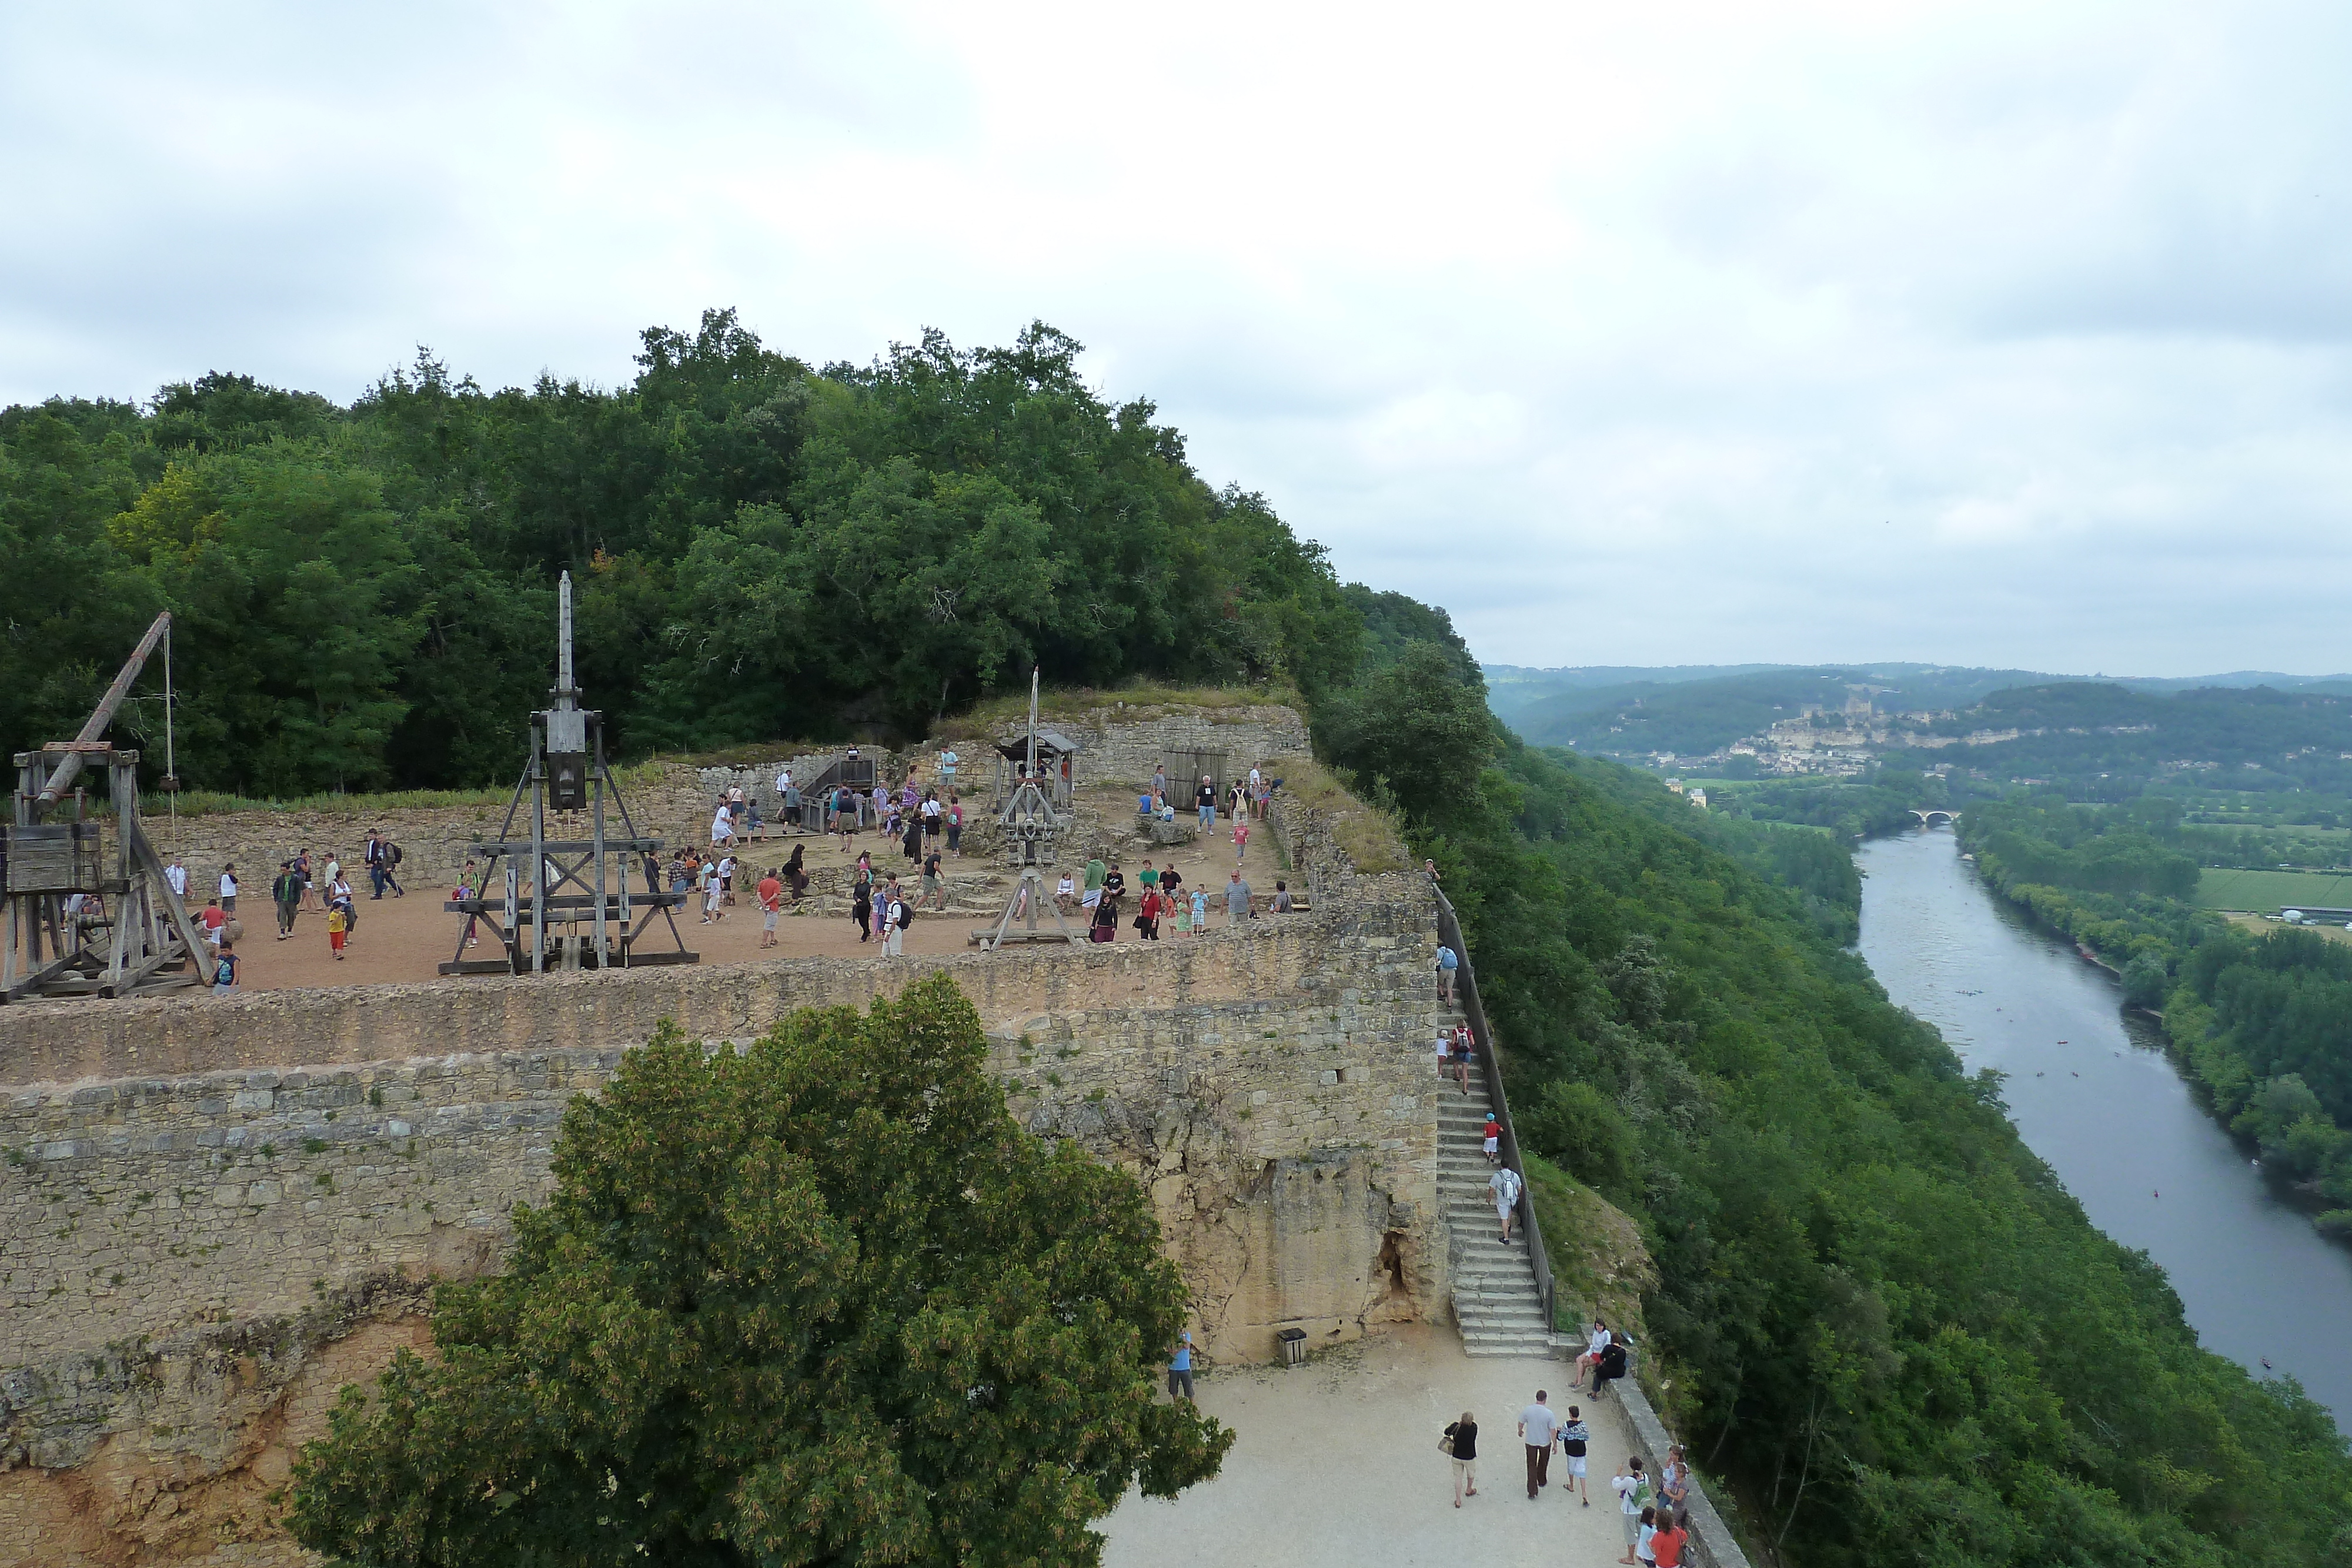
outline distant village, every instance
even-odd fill
[[[1720,773],[1739,758],[1751,758],[1758,777],[1861,777],[1880,749],[1936,749],[1962,743],[1983,744],[2018,738],[2019,729],[1982,729],[1964,735],[1934,732],[1930,726],[1955,718],[1952,711],[1878,712],[1874,698],[1893,687],[1853,686],[1842,710],[1807,703],[1790,716],[1775,722],[1763,733],[1741,737],[1720,750],[1698,756],[1664,751],[1649,754],[1651,763],[1664,771],[1706,775]],[[1668,788],[1704,809],[1706,790],[1671,779]]]

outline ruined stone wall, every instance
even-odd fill
[[[1284,705],[1264,704],[1223,707],[1120,705],[1113,702],[1074,716],[1059,716],[1042,721],[1080,744],[1076,770],[1080,785],[1113,784],[1139,787],[1149,783],[1156,766],[1175,751],[1203,750],[1227,753],[1234,771],[1244,774],[1252,764],[1308,754],[1309,741],[1306,722],[1297,711]],[[965,771],[972,775],[976,790],[993,760],[967,741],[958,741]],[[1024,732],[1023,722],[999,728],[992,738],[1011,740]],[[934,755],[945,742],[934,738],[919,755]]]

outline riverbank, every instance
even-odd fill
[[[1950,833],[1913,831],[1864,844],[1863,956],[1891,998],[1938,1028],[1969,1070],[2000,1072],[2001,1101],[2020,1134],[2101,1231],[2159,1265],[2200,1340],[2262,1376],[2294,1375],[2320,1403],[2352,1413],[2352,1354],[2339,1326],[2352,1318],[2352,1252],[2327,1240],[2216,1121],[2150,1019],[2125,1007],[2117,979],[1960,862]]]
[[[2313,1067],[2333,1078],[2335,1063],[2317,1040],[2299,1040],[2302,1071],[2278,1035],[2312,1032],[2314,1019],[2291,1015],[2326,1010],[2308,994],[2295,995],[2295,977],[2277,975],[2276,954],[2251,945],[2287,935],[2289,929],[2260,918],[2236,922],[2162,896],[2090,894],[2027,882],[1988,848],[1980,847],[1974,868],[1988,892],[2036,925],[2070,941],[2080,956],[2116,976],[2128,1001],[2158,1019],[2166,1051],[2204,1109],[2249,1157],[2259,1161],[2286,1201],[2329,1238],[2352,1239],[2352,1133],[2313,1092]],[[2263,1038],[2244,1040],[2245,1021],[2226,1028],[2217,1012],[2225,988],[2215,977],[2225,965],[2189,957],[2212,943],[2231,941],[2241,948],[2249,984],[2236,988],[2240,1014],[2252,1014]],[[2251,989],[2280,990],[2284,992],[2252,1001]],[[2314,932],[2326,939],[2352,935],[2333,930]]]

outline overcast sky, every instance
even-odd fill
[[[1262,491],[1349,577],[1446,604],[1483,659],[1533,664],[1901,659],[2147,674],[2352,665],[2352,5],[2315,4],[1777,4],[1288,8],[1248,5],[292,6],[0,6],[0,403],[64,393],[131,399],[215,368],[348,399],[421,344],[490,386],[555,374],[625,382],[637,330],[730,304],[771,344],[814,361],[864,360],[934,325],[962,344],[1003,342],[1040,317],[1087,343],[1087,371],[1108,396],[1154,398],[1209,480]]]

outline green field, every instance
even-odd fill
[[[2195,903],[2200,907],[2273,913],[2280,908],[2308,904],[2333,907],[2352,907],[2352,875],[2279,871],[2205,870],[2200,876]]]

